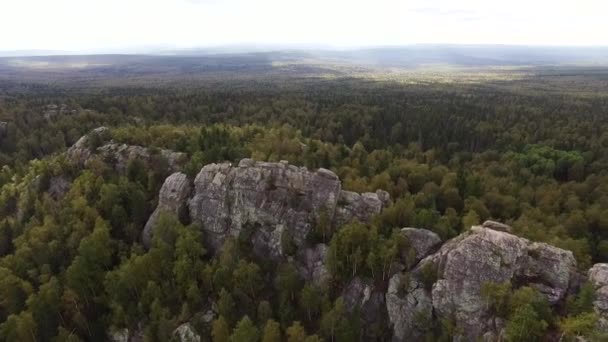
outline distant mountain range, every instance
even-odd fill
[[[519,65],[592,64],[608,64],[608,47],[570,47],[487,45],[420,45],[352,48],[339,49],[320,46],[251,45],[235,45],[214,47],[182,49],[143,48],[120,51],[95,51],[79,53],[70,51],[38,50],[0,51],[0,57],[47,56],[83,56],[113,54],[142,55],[172,57],[186,57],[220,55],[264,55],[272,58],[309,58],[366,65],[404,67],[439,64],[466,66]]]

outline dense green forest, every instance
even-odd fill
[[[608,259],[608,102],[605,76],[568,69],[566,77],[555,76],[552,71],[516,80],[486,80],[475,82],[414,82],[353,77],[273,78],[201,81],[176,79],[169,84],[122,86],[0,81],[0,341],[105,341],[110,328],[140,329],[148,341],[167,341],[180,323],[192,321],[205,341],[316,341],[391,340],[385,325],[362,330],[359,313],[346,310],[341,291],[352,276],[366,277],[386,287],[386,278],[377,266],[398,257],[405,264],[413,261],[399,252],[409,247],[396,230],[403,227],[425,227],[447,240],[488,219],[509,223],[517,235],[573,251],[581,270]],[[170,215],[162,216],[149,251],[141,245],[141,233],[158,200],[158,191],[168,174],[161,157],[148,166],[132,162],[122,174],[101,160],[77,167],[62,153],[83,135],[100,126],[109,126],[112,140],[133,145],[184,152],[188,157],[183,170],[192,179],[205,164],[249,158],[334,170],[346,189],[358,192],[386,190],[394,203],[367,224],[355,222],[329,230],[320,222],[310,240],[327,243],[332,257],[327,261],[331,280],[325,289],[302,281],[290,261],[274,264],[256,257],[242,239],[229,240],[215,258],[205,250],[205,237],[195,225],[184,224]],[[571,296],[564,308],[552,312],[532,288],[510,289],[495,284],[488,303],[504,313],[508,340],[540,340],[547,334],[570,337],[593,333],[595,316],[591,311],[590,289]],[[429,329],[427,340],[449,340],[456,333],[446,321]],[[212,302],[218,314],[210,325],[204,324],[204,314]],[[531,325],[524,314],[536,315],[539,324]],[[357,260],[344,247],[357,246]],[[517,335],[523,327],[531,332],[528,336]],[[61,192],[61,183],[72,184]]]

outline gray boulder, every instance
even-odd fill
[[[425,229],[411,228],[402,228],[401,232],[408,240],[410,247],[413,248],[416,253],[416,263],[437,250],[441,244],[441,238],[435,233],[431,231]]]
[[[595,312],[600,315],[600,320],[598,324],[598,329],[605,333],[608,332],[608,263],[599,263],[594,265],[588,272],[588,279],[596,287],[594,306]]]
[[[466,340],[474,340],[481,337],[489,331],[497,335],[495,320],[481,296],[481,287],[488,282],[502,283],[506,281],[518,286],[530,286],[538,289],[553,304],[560,302],[565,298],[571,285],[576,277],[576,262],[571,252],[542,243],[535,243],[508,233],[476,226],[469,231],[447,242],[435,253],[422,260],[410,274],[396,274],[390,281],[386,299],[390,320],[393,326],[395,339],[401,341],[422,334],[425,327],[419,328],[416,323],[411,321],[411,312],[420,312],[417,317],[425,317],[431,314],[435,317],[452,319]],[[420,285],[429,281],[428,269],[435,270],[436,274],[430,275],[432,286],[421,289]],[[432,305],[432,309],[427,305],[430,298]],[[403,285],[403,278],[410,279]]]
[[[158,206],[148,220],[144,229],[142,238],[144,245],[148,248],[150,247],[152,239],[153,230],[162,212],[166,212],[174,215],[178,217],[184,217],[187,213],[187,200],[191,192],[191,184],[186,174],[178,172],[171,175],[166,179],[159,192],[159,197]]]
[[[340,191],[339,196],[338,205],[335,218],[337,224],[340,225],[348,223],[354,219],[364,222],[368,221],[372,216],[380,212],[382,208],[388,205],[390,201],[390,197],[387,201],[388,192],[383,191],[379,191],[375,193],[365,193],[361,194],[349,191]]]
[[[490,220],[487,220],[483,222],[482,227],[494,230],[505,232],[511,232],[512,230],[511,226],[507,225],[506,224]]]

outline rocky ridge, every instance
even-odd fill
[[[488,221],[443,244],[436,234],[427,230],[414,228],[403,228],[402,232],[415,252],[415,265],[401,265],[401,270],[393,271],[387,288],[379,287],[368,279],[354,278],[345,286],[342,295],[348,310],[359,308],[364,326],[373,325],[385,317],[392,329],[394,342],[421,339],[426,332],[420,320],[452,319],[466,341],[481,338],[492,341],[500,338],[505,322],[491,315],[481,295],[481,287],[488,282],[510,282],[516,287],[529,286],[537,289],[553,306],[562,303],[569,292],[577,286],[578,276],[575,260],[571,252],[542,243],[536,243],[513,235],[509,226],[498,222]],[[226,239],[246,233],[258,255],[277,261],[285,257],[286,236],[296,249],[294,260],[302,278],[321,285],[330,277],[325,266],[327,247],[323,244],[308,246],[306,237],[323,214],[333,224],[338,226],[350,220],[367,221],[391,202],[385,192],[358,194],[342,190],[340,180],[333,172],[323,169],[312,171],[283,162],[277,163],[259,162],[244,158],[237,166],[230,163],[213,164],[203,167],[191,185],[184,174],[176,173],[167,178],[159,197],[159,205],[146,226],[144,241],[150,241],[155,221],[163,210],[181,216],[186,209],[191,222],[200,224],[212,250],[219,248]],[[423,269],[430,267],[435,271],[433,280],[424,279]]]
[[[115,168],[119,173],[125,173],[130,161],[137,160],[142,162],[147,165],[155,162],[167,165],[160,165],[169,173],[181,170],[181,167],[187,158],[187,154],[164,149],[153,149],[140,146],[116,143],[109,139],[109,129],[105,127],[98,127],[89,134],[82,137],[73,145],[67,150],[67,157],[74,163],[82,167],[93,158],[100,158]]]
[[[576,290],[581,281],[576,262],[571,252],[543,243],[537,243],[513,235],[509,226],[499,222],[487,221],[444,243],[436,234],[425,229],[405,228],[401,231],[415,252],[415,262],[411,265],[396,264],[387,285],[378,284],[368,279],[357,277],[346,283],[341,293],[348,310],[360,309],[363,326],[377,325],[379,320],[386,320],[392,331],[392,341],[422,340],[428,328],[423,322],[451,319],[461,334],[454,340],[501,340],[506,322],[492,315],[481,295],[481,288],[488,282],[510,282],[514,287],[529,286],[537,289],[554,306],[562,305],[567,295]],[[183,220],[200,225],[211,252],[218,250],[228,238],[246,234],[256,254],[275,261],[290,260],[304,279],[322,285],[331,277],[325,266],[327,246],[323,244],[309,245],[307,236],[315,226],[324,220],[336,227],[353,220],[366,222],[390,204],[390,198],[385,191],[359,194],[343,190],[340,180],[333,172],[323,169],[313,171],[291,165],[287,162],[272,163],[243,159],[236,165],[229,163],[210,164],[203,167],[194,180],[177,171],[166,179],[160,191],[158,206],[149,219],[142,234],[143,243],[149,247],[156,221],[163,212],[171,213]],[[98,155],[113,162],[116,170],[123,170],[132,158],[150,158],[149,149],[110,142],[92,149],[87,137],[82,137],[68,152],[68,157],[82,165]],[[596,287],[595,309],[601,318],[598,328],[608,331],[608,264],[597,264],[588,271],[588,278]],[[173,334],[179,340],[199,339],[198,335],[187,322]],[[169,169],[179,170],[178,160],[186,156],[170,151],[161,151],[162,156],[167,156]],[[139,337],[138,332],[119,331],[115,340],[134,341]],[[94,133],[103,135],[107,133],[104,127]],[[296,250],[287,254],[288,245]]]

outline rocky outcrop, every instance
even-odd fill
[[[571,252],[542,243],[535,243],[508,233],[477,226],[466,233],[447,242],[435,253],[423,259],[411,272],[397,274],[391,278],[386,298],[388,314],[393,327],[395,341],[402,341],[420,338],[425,332],[424,322],[429,318],[438,319],[444,318],[453,320],[459,330],[463,332],[465,340],[476,340],[489,332],[498,336],[496,321],[491,315],[481,295],[481,287],[488,282],[504,283],[509,281],[515,286],[529,286],[535,288],[545,295],[550,303],[555,304],[563,300],[576,276],[576,262]]]
[[[187,159],[187,157],[184,153],[163,149],[151,149],[133,145],[110,143],[97,148],[97,152],[103,160],[110,162],[119,173],[125,173],[130,161],[134,160],[138,160],[142,162],[146,165],[156,164],[168,172],[173,172],[180,169]]]
[[[349,191],[341,191],[339,195],[338,204],[335,215],[335,220],[338,225],[342,225],[354,219],[361,221],[365,221],[375,214],[376,214],[384,207],[388,206],[390,203],[390,195],[385,191],[379,190],[375,193],[366,193],[360,194]]]
[[[482,227],[498,231],[507,232],[511,233],[512,229],[509,225],[502,223],[490,220],[487,220],[483,222]]]
[[[115,143],[109,140],[110,138],[109,129],[105,127],[98,127],[89,134],[82,137],[72,146],[68,149],[67,154],[68,158],[74,163],[82,167],[93,157],[99,158],[108,164],[113,166],[119,173],[125,173],[130,161],[135,160],[141,161],[144,165],[151,166],[166,172],[173,172],[181,170],[182,165],[186,162],[187,158],[186,154],[164,149],[157,149],[147,148],[140,146]]]
[[[356,196],[341,190],[340,180],[333,172],[323,169],[312,171],[283,162],[278,163],[258,162],[244,158],[235,168],[231,163],[213,164],[204,166],[194,181],[194,192],[189,204],[191,222],[200,224],[212,249],[218,249],[227,238],[237,236],[242,233],[249,235],[255,252],[275,260],[283,255],[286,243],[298,248],[304,246],[307,236],[324,214],[332,225],[355,219],[367,221],[374,215],[379,213],[387,199],[381,200],[382,195],[368,193]],[[349,207],[359,206],[366,209],[349,213]],[[343,202],[338,200],[346,198]]]
[[[163,211],[174,215],[179,218],[187,216],[187,200],[191,192],[191,184],[186,174],[179,172],[171,175],[166,179],[159,192],[159,197],[158,206],[148,220],[143,231],[142,239],[145,246],[149,248],[151,244],[153,229]]]
[[[400,273],[395,275],[390,279],[388,289],[386,295],[386,304],[389,320],[393,328],[393,340],[398,341],[419,340],[423,337],[427,330],[426,323],[431,321],[433,317],[433,304],[431,295],[428,290],[424,288],[422,281],[415,278],[411,278],[411,275],[406,273]]]
[[[184,323],[177,328],[173,333],[173,335],[177,341],[182,342],[201,342],[201,337],[194,329],[190,323]]]
[[[416,253],[415,257],[416,263],[425,257],[434,252],[438,249],[442,242],[440,237],[435,233],[425,229],[411,228],[401,228],[401,234],[405,236],[408,240],[409,245]],[[405,260],[409,256],[404,256]]]
[[[58,105],[54,104],[50,104],[45,107],[43,114],[44,118],[52,122],[56,117],[60,117],[66,115],[73,115],[78,113],[79,111],[78,109],[69,107],[67,104],[62,104]]]
[[[605,333],[608,333],[608,263],[601,263],[599,264],[595,264],[588,272],[588,279],[596,287],[594,306],[594,310],[600,317],[598,324],[598,329]]]
[[[97,141],[106,141],[109,137],[109,129],[105,127],[98,127],[88,134],[82,137],[68,149],[67,154],[68,159],[77,165],[84,166],[85,164],[93,154],[93,153],[97,146]]]

